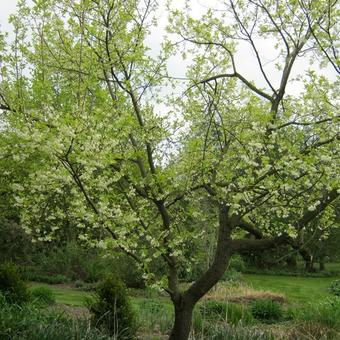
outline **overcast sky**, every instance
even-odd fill
[[[253,54],[249,47],[244,46],[240,46],[236,58],[238,68],[242,74],[246,76],[247,78],[256,82],[258,86],[265,86],[265,82],[259,76],[259,71],[255,60],[252,56]],[[266,40],[259,43],[260,50],[263,51],[262,56],[267,58],[262,59],[266,65],[266,69],[272,82],[277,87],[280,79],[279,74],[275,69],[274,64],[269,61],[275,57],[275,51],[273,47],[275,42]],[[155,30],[148,40],[148,42],[154,50],[159,49],[167,19],[167,14],[164,6],[160,8],[159,19],[159,29]],[[17,0],[0,0],[1,2],[0,20],[1,30],[7,31],[11,32],[11,25],[8,24],[8,18],[10,14],[15,12]],[[179,58],[172,58],[169,63],[169,71],[172,76],[181,77],[185,76],[185,69],[187,62],[185,62]],[[208,6],[214,6],[219,0],[192,0],[190,2],[193,6],[194,10],[193,15],[199,15],[205,12]],[[301,60],[296,63],[295,68],[295,72],[303,70],[307,67],[306,61]],[[300,87],[296,84],[290,84],[290,86],[287,90],[288,93],[293,94],[299,91]],[[186,2],[183,0],[172,0],[170,5],[178,7],[182,5]],[[165,0],[160,0],[160,3],[165,3]],[[330,72],[325,71],[328,75]]]
[[[1,0],[0,19],[0,21],[1,29],[7,31],[10,29],[10,25],[8,25],[8,18],[10,14],[14,13],[16,8],[17,0]]]

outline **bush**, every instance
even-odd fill
[[[229,268],[227,269],[232,270],[239,272],[244,272],[246,271],[246,267],[245,263],[243,259],[240,255],[233,255],[230,260],[229,267]]]
[[[241,305],[232,303],[227,303],[216,301],[211,300],[204,303],[200,305],[199,310],[202,315],[203,319],[207,319],[209,321],[225,321],[230,324],[234,325],[241,324],[249,324],[253,322],[253,318],[251,314],[247,308]]]
[[[104,329],[108,331],[110,335],[116,336],[120,339],[134,339],[136,330],[135,321],[135,317],[133,313],[132,307],[128,298],[126,288],[122,281],[113,275],[110,275],[96,286],[94,296],[87,303],[89,310],[92,315],[93,324],[100,329]]]
[[[283,311],[280,304],[277,302],[270,299],[260,299],[252,302],[251,307],[251,312],[254,318],[258,319],[262,321],[272,322],[281,319],[283,315]]]
[[[85,282],[81,280],[77,280],[74,282],[74,286],[78,289],[83,289],[85,286]]]
[[[17,268],[14,264],[10,263],[4,263],[0,265],[0,291],[5,297],[8,302],[11,303],[21,304],[29,301],[30,297],[29,291],[25,283],[21,278],[19,272]]]
[[[36,287],[31,290],[31,295],[34,301],[40,304],[49,305],[51,305],[55,303],[55,296],[53,292],[50,288],[43,286],[39,286],[41,287]]]
[[[224,274],[222,277],[222,280],[227,282],[229,284],[240,284],[242,281],[243,283],[243,277],[242,273],[237,271],[233,269],[228,269]]]
[[[331,283],[331,284],[329,288],[329,290],[333,295],[340,296],[340,280],[336,280],[332,282]]]

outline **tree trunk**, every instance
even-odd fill
[[[312,273],[314,270],[314,265],[312,259],[312,258],[313,257],[309,256],[304,259],[305,261],[305,271],[309,273]]]
[[[297,267],[297,263],[296,258],[293,254],[292,256],[289,256],[286,261],[288,268],[292,269],[296,269]]]
[[[174,303],[175,311],[175,319],[173,327],[170,335],[169,340],[187,340],[189,337],[190,332],[191,328],[194,305],[195,304],[189,303]]]
[[[319,260],[319,269],[320,271],[324,271],[325,269],[325,263],[324,258],[322,255]]]
[[[299,251],[300,255],[303,257],[305,264],[305,271],[311,273],[309,272],[313,272],[314,268],[313,267],[313,257],[310,253],[306,248],[300,248]]]
[[[231,222],[228,218],[228,207],[224,204],[219,205],[219,222],[218,239],[213,261],[212,262],[207,270],[183,293],[173,294],[172,299],[175,310],[175,321],[169,340],[188,340],[191,328],[193,312],[195,304],[217,283],[227,269],[232,252],[230,240],[230,235],[232,228]]]

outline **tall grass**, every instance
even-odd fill
[[[207,331],[203,333],[198,333],[192,332],[189,340],[224,340],[228,339],[237,340],[275,340],[274,336],[270,332],[260,329],[260,327],[253,327],[235,326],[223,323],[218,325],[218,323],[213,325]]]
[[[297,314],[297,318],[304,321],[316,322],[322,324],[327,327],[338,330],[340,331],[340,297],[329,297],[323,301],[316,303],[307,305],[307,308],[302,309],[300,313]]]
[[[39,309],[33,306],[27,305],[20,306],[7,304],[0,296],[0,339],[3,340],[60,340],[71,339],[94,340],[104,340],[113,339],[95,329],[91,328],[89,322],[85,320],[79,320],[73,319],[60,312],[54,312],[43,309]]]
[[[174,315],[173,310],[171,305],[165,304],[159,300],[155,299],[149,299],[145,300],[136,306],[137,310],[137,320],[139,328],[145,336],[151,336],[151,334],[166,334],[170,331],[173,324],[174,319]]]
[[[246,306],[238,304],[218,301],[205,301],[196,307],[194,311],[192,331],[191,335],[192,339],[210,339],[212,335],[216,336],[216,339],[229,339],[227,338],[223,338],[222,335],[216,335],[225,333],[226,337],[230,332],[239,332],[242,327],[253,324],[254,320],[249,310]]]

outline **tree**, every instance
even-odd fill
[[[338,207],[332,204],[322,216],[316,219],[306,228],[302,231],[298,238],[295,246],[300,252],[305,262],[305,269],[308,271],[314,271],[314,263],[319,261],[319,270],[325,270],[325,258],[336,258],[338,252],[336,247],[334,246],[338,239],[339,222]],[[301,245],[299,248],[299,242]]]
[[[329,1],[313,1],[320,8],[327,4],[327,12],[312,10],[297,1],[276,2],[267,0],[231,1],[223,4],[223,10],[210,10],[197,20],[180,11],[173,11],[169,31],[180,36],[195,57],[187,73],[188,86],[183,96],[166,99],[162,90],[167,83],[166,61],[178,44],[166,43],[159,57],[152,57],[144,41],[153,28],[155,5],[152,1],[124,0],[36,1],[31,9],[21,1],[18,15],[12,18],[15,36],[12,46],[3,52],[2,80],[0,90],[1,106],[11,130],[17,133],[26,146],[24,150],[18,150],[19,159],[29,158],[32,150],[39,150],[43,161],[35,168],[17,193],[23,223],[28,231],[42,232],[49,237],[37,221],[43,207],[49,206],[49,221],[57,220],[63,212],[58,209],[53,213],[53,197],[68,187],[68,216],[83,232],[81,238],[101,246],[121,249],[138,263],[149,283],[157,285],[168,292],[174,306],[175,320],[170,339],[188,339],[195,304],[222,278],[232,255],[239,252],[266,249],[290,242],[339,196],[339,179],[337,175],[339,127],[337,82],[308,69],[299,76],[303,91],[293,96],[284,94],[292,79],[292,69],[297,61],[313,53],[323,62],[330,62],[320,45],[336,42],[320,35],[313,25],[323,22],[326,15],[333,18],[337,6]],[[214,255],[209,267],[184,291],[179,284],[179,268],[188,268],[195,259],[183,249],[195,239],[199,239],[214,227]],[[235,55],[238,41],[244,41],[251,47],[261,76],[264,80],[264,89],[241,74]],[[277,87],[267,73],[257,41],[264,38],[277,43],[277,72],[281,79]],[[150,264],[155,260],[162,261],[165,271],[159,275],[153,272]],[[102,240],[93,239],[88,228],[102,231]],[[158,102],[171,108],[165,113]],[[256,239],[244,238],[250,231]]]

